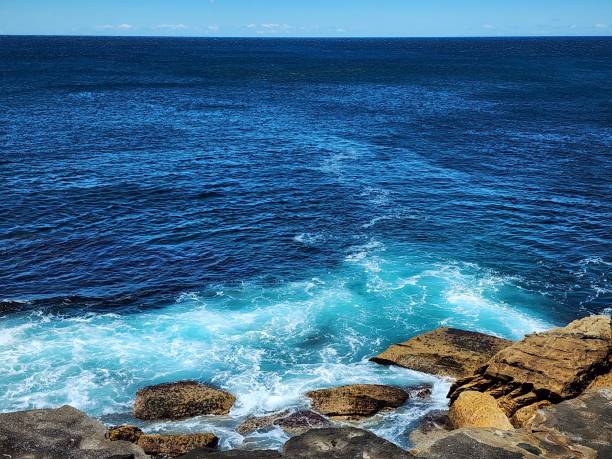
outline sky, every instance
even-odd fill
[[[298,0],[0,0],[0,35],[26,34],[40,35],[206,36],[245,37],[423,37],[439,36],[612,35],[612,0]]]

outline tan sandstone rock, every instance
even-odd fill
[[[462,378],[470,375],[484,364],[499,351],[510,345],[511,341],[480,333],[444,327],[418,336],[399,344],[394,344],[380,354],[369,360],[381,364],[396,365],[415,370],[436,375],[457,378]]]
[[[588,385],[587,390],[597,390],[607,388],[612,390],[612,373],[610,372],[605,373],[607,374],[599,375]]]
[[[106,434],[106,438],[112,441],[127,441],[133,443],[137,443],[138,440],[143,433],[141,429],[135,426],[131,425],[123,425],[119,426],[116,426],[109,428]]]
[[[404,404],[409,396],[407,392],[400,388],[382,385],[357,384],[312,391],[306,394],[311,400],[313,408],[318,412],[333,418],[341,418],[356,419],[371,416],[386,408],[396,408]]]
[[[474,391],[466,391],[461,394],[450,407],[449,414],[449,420],[454,429],[463,428],[495,428],[503,430],[512,430],[513,427],[505,414],[499,407],[495,399],[490,395]]]
[[[143,434],[139,438],[137,443],[148,455],[160,455],[174,457],[180,456],[192,450],[199,448],[216,448],[218,444],[218,439],[213,433],[197,433],[199,434],[171,435]]]
[[[511,422],[515,428],[519,428],[529,423],[534,417],[538,410],[545,408],[552,405],[551,401],[545,400],[541,400],[537,402],[519,409],[512,415]]]
[[[178,419],[202,415],[227,415],[235,402],[235,397],[228,392],[210,387],[193,381],[182,381],[174,383],[162,384],[146,387],[138,391],[134,405],[134,414],[136,418],[147,420],[164,419]]]
[[[452,386],[449,395],[452,403],[462,392],[474,390],[491,394],[510,418],[521,408],[546,400],[555,403],[578,396],[598,375],[608,373],[612,364],[612,328],[610,318],[605,316],[592,316],[573,322],[566,327],[553,329],[546,332],[529,335],[522,340],[500,351],[476,374],[458,381]]]

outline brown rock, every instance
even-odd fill
[[[587,390],[597,390],[607,388],[612,390],[612,375],[611,371],[606,373],[598,376],[591,382],[587,388]]]
[[[279,426],[286,432],[292,435],[300,434],[313,428],[318,428],[327,427],[331,424],[329,420],[319,414],[312,411],[305,410],[293,412],[286,410],[284,411],[265,416],[257,417],[250,417],[246,419],[237,427],[236,431],[241,434],[245,435],[261,429],[270,428],[274,426]]]
[[[451,401],[455,400],[462,391],[475,390],[491,394],[506,413],[510,417],[521,408],[545,399],[555,403],[579,395],[596,376],[608,372],[612,364],[612,335],[610,318],[603,316],[593,316],[573,322],[566,327],[553,329],[546,332],[529,335],[522,340],[500,351],[475,375],[456,382],[448,393]]]
[[[507,430],[474,428],[454,430],[436,438],[433,442],[423,444],[411,453],[418,459],[577,459],[596,459],[596,454],[594,450],[583,446],[574,444],[566,437],[559,435],[551,436],[545,439],[537,437],[521,430]]]
[[[448,415],[448,411],[438,410],[434,410],[429,412],[419,420],[419,422],[416,428],[410,432],[409,436],[410,442],[414,447],[418,447],[426,442],[431,442],[445,434],[452,429]]]
[[[373,415],[385,408],[396,408],[405,403],[409,396],[407,392],[399,388],[381,385],[374,385],[358,384],[311,391],[306,394],[311,400],[313,408],[320,413],[335,418],[341,418],[356,419]]]
[[[511,418],[511,422],[515,428],[519,428],[527,424],[535,415],[538,410],[553,405],[550,401],[546,400],[542,400],[535,403],[521,408],[517,410]]]
[[[408,393],[411,400],[416,398],[421,399],[427,399],[431,397],[433,387],[430,383],[427,383],[418,385],[406,387],[405,389]]]
[[[484,364],[499,351],[510,345],[511,341],[480,333],[444,327],[415,337],[405,342],[392,345],[383,352],[370,360],[379,364],[396,365],[415,370],[440,376],[460,378],[470,375]]]
[[[279,459],[283,456],[277,451],[269,450],[239,450],[217,451],[212,451],[208,449],[197,449],[179,458],[182,459]]]
[[[127,441],[133,443],[137,443],[138,439],[144,433],[141,429],[135,426],[129,425],[123,425],[119,426],[116,426],[109,428],[106,434],[106,438],[112,441]]]
[[[139,438],[137,443],[148,455],[161,455],[175,457],[185,454],[190,451],[199,448],[216,448],[219,440],[213,433],[199,433],[198,434],[172,435],[142,434]]]
[[[134,404],[134,414],[137,418],[146,420],[165,419],[178,419],[202,415],[221,415],[228,414],[235,401],[235,397],[228,392],[210,387],[193,381],[184,381],[174,383],[162,384],[146,387],[137,392]]]
[[[454,429],[465,428],[494,428],[502,430],[513,430],[513,427],[505,414],[499,407],[495,399],[490,395],[474,391],[467,391],[461,393],[451,406],[449,412],[449,420]]]

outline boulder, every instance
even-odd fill
[[[139,438],[137,443],[147,454],[154,455],[161,455],[171,457],[177,457],[185,454],[192,450],[199,448],[216,448],[219,440],[213,433],[197,433],[196,434],[174,435],[142,434]]]
[[[578,396],[598,375],[609,372],[612,362],[612,333],[610,317],[593,316],[573,322],[566,327],[553,329],[546,332],[529,335],[522,340],[500,351],[482,368],[474,375],[458,381],[450,388],[449,397],[453,402],[462,392],[474,390],[491,394],[509,417],[522,408],[545,399],[553,403]]]
[[[598,391],[589,391],[574,399],[568,400],[538,411],[528,426],[533,434],[544,438],[558,434],[565,435],[575,443],[594,449],[600,458],[612,458],[612,390],[602,389]]]
[[[194,381],[184,381],[145,387],[137,392],[134,404],[134,417],[145,420],[178,419],[202,415],[223,415],[228,414],[236,399],[232,394]]]
[[[109,428],[106,434],[106,438],[112,441],[127,441],[133,443],[137,443],[138,440],[143,433],[141,429],[135,426],[131,425],[123,425],[119,426],[115,426]]]
[[[521,430],[507,430],[476,428],[474,429],[460,429],[451,431],[437,438],[433,442],[424,444],[411,452],[417,459],[547,459],[596,459],[596,454],[594,450],[580,445],[575,445],[567,437],[559,436],[542,439]]]
[[[353,459],[357,458],[378,459],[407,459],[411,457],[408,453],[397,446],[367,431],[354,428],[348,427],[344,428],[327,428],[311,430],[301,435],[293,437],[287,441],[284,447],[284,457],[290,459]]]
[[[57,409],[43,409],[0,414],[0,454],[14,459],[143,459],[147,457],[141,448],[131,443],[123,441],[111,441],[105,437],[107,430],[105,426],[76,409],[69,406],[64,406]]]
[[[386,408],[396,408],[404,404],[409,397],[408,393],[400,388],[382,385],[357,384],[312,391],[305,394],[310,398],[313,408],[318,412],[333,418],[356,419],[371,416]]]
[[[287,410],[266,416],[256,417],[250,417],[246,419],[237,427],[236,431],[244,436],[258,430],[271,428],[275,426],[279,426],[286,432],[292,435],[300,434],[313,428],[327,427],[331,424],[329,420],[317,413],[308,410],[304,410],[293,412]]]
[[[460,394],[460,395],[451,406],[449,412],[449,419],[453,428],[494,428],[502,430],[512,430],[513,427],[506,415],[499,407],[495,399],[491,395],[474,391],[467,391]]]
[[[272,450],[252,450],[254,451],[245,450],[212,451],[208,449],[197,449],[179,458],[182,459],[279,459],[282,457],[280,452]]]
[[[445,377],[462,378],[470,375],[482,366],[499,351],[510,345],[511,341],[480,333],[444,327],[428,333],[422,334],[400,344],[394,344],[380,354],[370,359],[374,362],[387,365],[396,365],[418,371]]]

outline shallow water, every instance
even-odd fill
[[[365,426],[404,446],[408,429],[428,410],[443,406],[448,383],[414,371],[375,365],[366,360],[390,344],[444,324],[515,338],[592,313],[608,312],[611,301],[611,167],[612,123],[608,81],[612,81],[612,39],[306,40],[129,39],[0,37],[0,139],[3,151],[0,175],[0,298],[3,302],[0,323],[0,411],[71,404],[110,423],[134,422],[129,413],[135,390],[151,383],[197,378],[235,392],[239,401],[227,418],[198,418],[177,423],[142,424],[148,431],[212,430],[220,434],[224,446],[279,446],[286,438],[279,430],[242,438],[232,429],[244,416],[306,405],[304,391],[346,383],[435,384],[433,400],[410,402],[398,412],[368,421]]]

